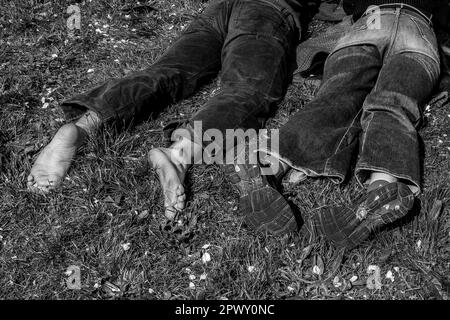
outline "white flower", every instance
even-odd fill
[[[192,281],[196,279],[196,276],[192,274],[190,276],[189,274],[189,279]]]
[[[121,245],[124,251],[128,251],[130,249],[131,245],[131,243],[126,243]]]
[[[323,272],[319,266],[315,265],[312,270],[314,274],[319,275],[321,275]]]
[[[202,256],[202,262],[205,264],[211,261],[211,257],[209,253],[207,252],[205,252]]]
[[[255,271],[255,267],[253,266],[248,266],[248,268],[247,268],[249,273],[253,273]]]
[[[352,276],[354,277],[351,277],[349,281],[353,283],[354,282],[358,280],[358,277],[356,276]]]
[[[195,289],[195,284],[192,282],[190,282],[189,285],[189,289]]]
[[[73,274],[73,270],[69,268],[70,269],[68,269],[63,273],[67,276],[71,276]],[[13,259],[17,257],[12,257]]]
[[[200,275],[200,280],[205,280],[207,278],[207,274],[206,273],[202,273],[204,274]]]
[[[210,244],[206,244],[202,246],[202,249],[206,250],[207,249],[210,247]]]
[[[91,73],[94,72],[94,69],[91,68],[87,70],[87,73]]]
[[[153,294],[154,292],[155,291],[151,288],[149,288],[148,291],[149,294]]]
[[[333,279],[333,283],[334,287],[338,288],[342,286],[342,283],[338,280],[340,280],[338,276],[337,276]]]
[[[56,58],[59,56],[56,54],[52,54],[51,56],[52,58]]]
[[[395,268],[393,268],[395,272],[396,270],[397,274],[400,270],[399,267],[394,267]]]
[[[385,278],[386,276],[386,278],[391,280],[391,282],[394,282],[395,279],[391,270],[389,270],[386,274]]]

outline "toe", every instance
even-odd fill
[[[173,207],[166,207],[165,210],[165,215],[167,219],[172,220],[174,219],[177,213],[177,210]]]
[[[61,182],[62,180],[60,176],[54,175],[49,175],[48,178],[48,183],[50,188],[54,188],[58,186]]]
[[[29,188],[33,187],[36,183],[34,180],[28,180],[27,183],[27,187]]]
[[[183,210],[185,207],[185,199],[179,197],[176,205],[176,209],[181,210]]]
[[[184,187],[181,185],[179,185],[176,190],[177,197],[178,196],[182,196],[185,192]]]
[[[49,192],[49,190],[47,186],[43,186],[39,185],[38,184],[36,181],[35,183],[31,183],[28,187],[30,191],[36,193],[40,194],[44,194]]]
[[[50,186],[50,181],[48,176],[46,175],[44,176],[40,176],[36,177],[35,182],[36,187],[43,188],[41,187],[46,187]]]

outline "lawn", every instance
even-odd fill
[[[448,299],[450,290],[450,105],[427,108],[421,133],[424,144],[424,192],[407,218],[379,232],[358,248],[348,252],[342,252],[323,240],[310,243],[302,232],[279,237],[256,235],[246,228],[237,212],[237,197],[218,166],[196,166],[191,169],[186,183],[189,198],[186,211],[191,230],[183,239],[166,236],[161,232],[163,202],[158,180],[146,161],[148,150],[163,144],[161,127],[169,121],[190,116],[212,95],[219,84],[215,81],[189,99],[171,106],[156,118],[124,131],[103,130],[82,149],[61,188],[47,196],[30,193],[26,188],[26,179],[34,159],[65,120],[58,104],[63,100],[111,77],[119,77],[152,64],[208,3],[197,0],[158,0],[151,2],[119,1],[93,0],[80,3],[81,31],[69,38],[66,24],[68,1],[0,1],[0,298],[5,299],[418,299]],[[300,184],[285,186],[285,195],[298,205],[305,218],[328,204],[347,202],[361,190],[353,178],[341,187],[323,179],[312,179]],[[317,80],[293,83],[269,127],[277,128],[312,98],[318,87]],[[366,286],[369,266],[376,266],[380,272],[381,289]],[[69,267],[81,270],[81,288],[75,289],[67,284]],[[315,21],[312,26],[313,34],[323,31],[323,23]]]

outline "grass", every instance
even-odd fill
[[[119,77],[152,64],[192,19],[207,5],[203,1],[159,0],[150,3],[157,11],[151,13],[130,11],[133,1],[84,1],[81,5],[82,28],[78,38],[68,39],[66,25],[68,2],[27,1],[0,3],[0,198],[0,298],[5,299],[445,299],[450,295],[450,178],[450,104],[427,111],[425,128],[421,132],[424,142],[424,191],[411,214],[403,221],[376,234],[371,240],[344,255],[322,240],[309,245],[303,233],[280,237],[256,236],[242,225],[242,218],[236,214],[237,199],[218,166],[196,166],[190,170],[187,182],[189,200],[187,210],[191,223],[191,232],[185,241],[164,237],[158,229],[162,219],[162,196],[156,177],[146,162],[146,154],[151,148],[163,144],[158,130],[172,118],[188,116],[200,108],[218,85],[214,82],[189,99],[170,107],[157,118],[122,132],[101,131],[98,139],[92,140],[81,150],[61,189],[46,196],[29,193],[26,189],[26,178],[36,156],[64,121],[58,102],[111,77]],[[350,200],[352,195],[360,191],[354,180],[341,187],[320,178],[286,188],[285,194],[299,205],[305,218],[323,205]],[[314,96],[318,83],[310,81],[292,85],[275,118],[268,125],[277,128]],[[72,264],[81,268],[81,290],[69,290],[66,285],[66,270]],[[366,287],[368,265],[377,265],[381,271],[382,289],[373,291]],[[316,21],[311,28],[316,32],[323,30],[322,24]],[[212,259],[206,264],[201,261],[206,251]],[[384,278],[389,270],[393,273],[394,281]],[[319,276],[312,271],[317,266],[324,272]],[[343,284],[339,288],[333,284],[334,278]],[[357,280],[351,285],[349,279],[356,276]]]

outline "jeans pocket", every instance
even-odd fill
[[[417,18],[413,16],[409,16],[410,20],[414,23],[417,28],[418,32],[419,33],[421,38],[423,39],[427,46],[427,49],[431,50],[432,53],[434,57],[438,60],[439,60],[439,55],[437,39],[435,34],[431,26],[426,22],[421,19]]]
[[[208,4],[195,19],[192,20],[187,27],[182,33],[185,34],[193,33],[198,31],[199,26],[202,26],[202,28],[210,29],[212,27],[217,30],[218,26],[222,25],[227,18],[225,16],[230,4],[228,3],[234,0],[211,0]]]
[[[363,17],[356,21],[353,25],[351,29],[351,32],[355,32],[364,31],[368,29],[368,26],[371,20],[370,21],[370,16],[366,17]]]

